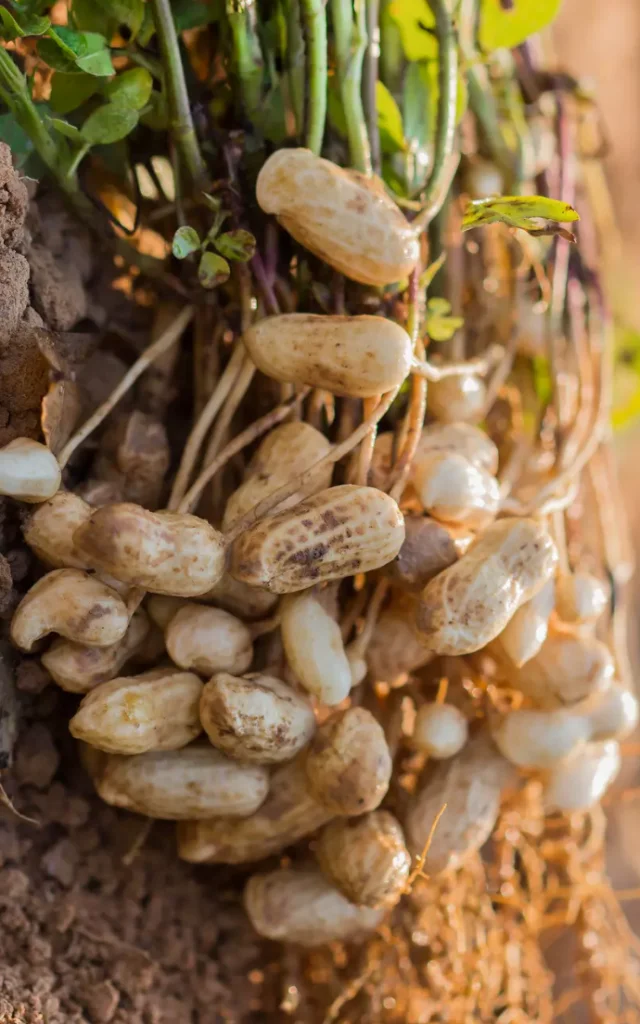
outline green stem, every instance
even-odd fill
[[[67,169],[65,177],[68,178],[74,178],[79,165],[89,151],[92,146],[88,143],[87,143],[77,148]]]
[[[286,28],[286,56],[287,78],[296,127],[296,133],[300,138],[303,132],[304,122],[304,90],[305,68],[305,47],[301,24],[299,0],[285,0]]]
[[[451,180],[451,170],[454,153],[458,83],[458,55],[457,40],[448,6],[448,0],[428,0],[435,17],[438,46],[438,75],[439,89],[437,127],[433,168],[423,199],[423,209],[414,222],[417,230],[424,230],[443,202]]]
[[[262,52],[256,28],[256,10],[253,1],[239,3],[234,0],[227,6],[227,15],[233,39],[234,51],[234,69],[239,81],[241,94],[244,107],[251,120],[255,120],[260,108],[264,70]]]
[[[402,82],[405,63],[401,34],[397,25],[391,16],[390,11],[392,0],[382,0],[380,16],[380,78],[397,101],[400,97],[402,92]]]
[[[306,145],[315,155],[320,155],[324,136],[327,101],[327,31],[325,6],[323,0],[302,0],[301,5],[307,51],[308,99],[306,137]]]
[[[381,150],[377,108],[377,92],[378,70],[380,51],[380,29],[379,24],[380,0],[366,0],[366,30],[368,41],[364,61],[364,105],[370,143],[373,169],[378,176],[381,172]],[[360,0],[361,6],[364,0]]]
[[[500,124],[495,99],[493,95],[487,70],[483,65],[475,64],[469,66],[467,76],[469,99],[469,105],[478,122],[489,152],[503,173],[506,193],[510,193],[515,175],[516,156],[506,143]]]
[[[356,21],[354,25],[352,0],[332,0],[332,17],[338,82],[347,129],[351,165],[363,173],[371,176],[372,170],[371,154],[361,95],[362,69],[367,40],[365,0],[356,0]]]
[[[173,19],[170,0],[149,0],[153,19],[158,37],[162,59],[165,71],[165,84],[171,133],[194,187],[201,187],[206,183],[207,171],[200,149],[193,123],[179,47],[178,39]]]

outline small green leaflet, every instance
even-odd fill
[[[432,282],[435,277],[446,261],[447,252],[443,251],[438,258],[427,267],[420,276],[419,283],[419,289],[426,290]]]
[[[78,128],[63,119],[51,118],[50,123],[54,130],[77,143],[82,143],[83,139],[82,134]]]
[[[108,103],[94,111],[85,121],[81,129],[83,138],[92,145],[114,143],[126,137],[135,127],[138,121],[138,112],[113,103]]]
[[[451,305],[445,298],[433,298],[428,301],[427,308],[427,314],[426,329],[431,341],[440,342],[450,340],[453,336],[464,324],[464,319],[460,317],[450,316]]]
[[[400,32],[405,55],[409,61],[431,60],[438,57],[438,45],[435,33],[435,18],[427,0],[393,0],[388,9],[390,16],[397,25]]]
[[[0,38],[10,41],[26,36],[42,36],[49,28],[51,23],[48,18],[24,13],[14,8],[15,13],[11,13],[7,8],[0,7]]]
[[[230,273],[230,267],[226,260],[221,256],[209,251],[205,251],[201,258],[198,269],[198,279],[201,285],[206,289],[212,289],[228,280]]]
[[[178,259],[182,260],[192,253],[200,249],[201,245],[201,241],[197,231],[192,227],[187,225],[177,229],[174,235],[172,243],[172,253]]]
[[[196,28],[221,19],[224,12],[224,6],[221,0],[184,0],[173,0],[171,6],[175,25],[178,33],[187,29]]]
[[[558,235],[570,241],[575,241],[574,235],[569,231],[560,227],[558,222],[574,222],[579,220],[579,215],[570,205],[561,201],[541,196],[503,196],[470,201],[465,210],[462,225],[463,231],[480,226],[498,222],[502,222],[510,227],[522,229],[533,235]]]
[[[478,40],[481,50],[487,53],[499,48],[512,48],[518,46],[533,34],[539,32],[551,23],[559,11],[562,0],[511,0],[508,6],[500,0],[481,0],[480,9]]]
[[[216,249],[228,260],[246,262],[252,258],[256,249],[256,238],[249,232],[242,229],[237,229],[219,235],[214,242]]]
[[[38,52],[41,58],[55,70],[70,73],[84,72],[100,77],[114,74],[110,52],[107,46],[107,41],[102,34],[91,32],[78,32],[65,26],[52,26],[47,37],[38,42]]]
[[[81,29],[101,33],[109,39],[113,36],[119,26],[127,26],[132,40],[135,39],[142,25],[146,6],[142,0],[73,0],[71,14],[74,24]]]
[[[149,100],[153,86],[153,78],[148,70],[139,67],[122,72],[104,87],[104,94],[112,104],[136,110],[141,110]]]
[[[90,74],[67,74],[57,70],[52,77],[50,104],[53,110],[59,114],[66,114],[76,109],[100,88],[100,81]]]
[[[376,86],[376,96],[377,118],[381,144],[383,152],[392,153],[405,151],[407,147],[405,140],[401,112],[394,98],[388,89],[381,81],[377,79]]]

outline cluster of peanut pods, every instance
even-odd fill
[[[277,425],[261,442],[238,489],[229,496],[220,530],[198,516],[123,503],[92,507],[76,494],[60,489],[61,471],[51,451],[23,438],[0,450],[0,492],[38,505],[24,528],[26,542],[49,569],[18,605],[10,630],[15,646],[38,654],[56,684],[83,697],[70,724],[98,793],[106,802],[150,817],[177,821],[179,856],[196,863],[252,863],[281,852],[305,837],[315,836],[310,864],[253,875],[246,888],[246,908],[261,935],[311,945],[373,929],[405,892],[413,859],[422,854],[439,811],[447,804],[425,857],[428,872],[450,870],[491,835],[505,788],[517,785],[523,770],[539,773],[548,810],[579,810],[600,799],[619,767],[619,742],[637,723],[637,700],[617,679],[614,658],[594,632],[609,600],[606,584],[589,574],[562,568],[545,518],[520,518],[501,514],[497,446],[477,425],[486,413],[486,389],[480,375],[471,370],[430,383],[427,409],[435,421],[423,429],[398,502],[386,492],[397,444],[394,433],[382,432],[374,447],[368,485],[333,483],[332,443],[302,420]],[[301,243],[351,278],[379,286],[406,278],[418,259],[419,245],[403,215],[378,187],[303,150],[286,150],[271,156],[258,178],[258,203]],[[371,398],[399,387],[409,373],[426,373],[404,328],[381,317],[340,317],[291,314],[258,321],[244,335],[245,348],[258,368],[273,379],[353,398]],[[410,793],[390,798],[396,744],[361,695],[378,683],[400,687],[440,656],[458,661],[477,656],[492,666],[494,685],[513,697],[476,714],[451,685],[445,700],[420,695],[405,743],[423,757],[424,770]],[[387,588],[375,629],[340,626],[341,581],[366,575]],[[284,487],[286,498],[251,522],[251,511]],[[303,479],[301,492],[285,485]]]

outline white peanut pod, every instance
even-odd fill
[[[298,682],[321,702],[328,705],[337,705],[348,696],[352,685],[352,671],[344,646],[339,625],[325,609],[312,592],[306,591],[299,594],[285,596],[280,605],[282,639],[287,660]]]
[[[564,622],[579,623],[594,621],[599,618],[606,608],[610,595],[608,586],[601,580],[589,573],[582,572],[560,574],[557,582],[556,593],[557,597],[556,610],[559,616]]]
[[[187,597],[206,593],[218,581],[224,570],[224,538],[208,522],[193,515],[165,511],[153,512],[131,503],[118,503],[95,509],[89,519],[75,531],[73,540],[82,557],[86,557],[90,564],[123,582],[156,593]]]
[[[352,820],[338,819],[326,826],[316,843],[316,855],[322,871],[347,899],[359,906],[390,908],[396,904],[405,890],[411,866],[411,858],[405,844],[403,832],[398,822],[389,812],[378,810]]]
[[[495,519],[499,508],[500,492],[496,478],[483,469],[475,466],[462,455],[454,451],[427,450],[413,461],[411,472],[411,480],[424,510],[436,519],[448,523],[464,525],[471,529],[483,529]]]
[[[75,530],[89,519],[93,510],[91,506],[78,495],[72,492],[59,490],[56,494],[37,508],[23,529],[24,540],[42,561],[55,568],[69,567],[83,569],[90,567],[86,558],[81,556],[74,544],[73,537]]]
[[[275,677],[259,673],[243,678],[224,672],[215,675],[205,684],[200,701],[200,721],[212,744],[233,759],[266,764],[290,760],[308,744],[315,730],[315,717],[310,703],[290,686]]]
[[[226,505],[222,525],[223,531],[227,531],[233,523],[297,474],[301,474],[330,451],[331,445],[327,438],[309,424],[302,422],[294,422],[281,425],[270,432],[259,447],[248,468],[245,481],[231,494]],[[327,488],[331,482],[333,464],[323,466],[318,474],[314,488],[309,493]],[[281,510],[298,503],[302,496],[294,494],[276,510]]]
[[[404,823],[408,848],[415,857],[421,855],[431,834],[436,817],[445,805],[425,856],[424,869],[430,876],[446,869],[459,867],[468,855],[478,850],[490,836],[498,816],[503,791],[514,779],[514,769],[491,744],[485,736],[479,736],[470,741],[457,757],[427,769],[416,791],[410,799]]]
[[[531,768],[545,768],[564,760],[572,754],[590,738],[591,726],[588,718],[567,709],[541,710],[528,708],[515,710],[504,716],[493,732],[494,741],[504,756],[515,766]]]
[[[440,760],[451,758],[460,752],[468,740],[468,722],[463,712],[452,704],[429,702],[420,707],[416,715],[412,737],[412,744],[433,759]]]
[[[549,533],[533,519],[505,519],[492,524],[464,556],[430,582],[421,594],[416,619],[419,634],[427,649],[437,654],[464,655],[483,648],[504,629],[518,607],[537,593],[554,572],[557,561],[557,551]]]
[[[230,572],[237,578],[252,585],[265,587],[275,593],[289,593],[306,589],[319,582],[336,579],[379,568],[397,555],[404,539],[404,519],[395,500],[374,488],[343,485],[326,489],[292,508],[261,520],[236,539],[231,550]]]
[[[423,429],[415,456],[419,460],[427,451],[454,452],[463,456],[473,465],[493,475],[498,471],[499,455],[497,447],[488,435],[477,426],[464,422],[453,422],[447,423],[435,423]]]
[[[200,679],[192,673],[176,671],[172,665],[131,677],[119,677],[96,687],[85,696],[69,724],[70,731],[74,737],[108,753],[139,754],[154,750],[174,750],[185,746],[201,732],[199,716],[199,702],[203,685]]]
[[[534,597],[520,606],[506,626],[493,643],[498,646],[515,666],[520,668],[538,654],[547,637],[550,617],[555,605],[555,581],[551,577]]]
[[[290,845],[309,835],[332,819],[333,813],[309,793],[303,755],[277,768],[272,775],[268,796],[256,812],[244,820],[231,822],[225,817],[204,821],[191,820],[178,825],[178,853],[181,858],[193,863],[223,863],[236,864],[257,861],[280,852]]]
[[[583,706],[591,724],[590,740],[601,741],[612,739],[622,740],[631,734],[638,724],[639,712],[639,706],[638,699],[635,694],[618,683],[614,683],[585,701]]]
[[[129,626],[129,615],[125,603],[113,589],[97,579],[78,569],[57,569],[45,575],[29,590],[16,609],[11,624],[11,639],[20,649],[31,652],[37,642],[52,631],[73,641],[90,646],[106,647],[121,640]]]
[[[428,411],[443,423],[450,424],[462,421],[476,424],[484,417],[487,394],[486,387],[481,377],[471,373],[445,377],[441,380],[429,384],[427,404]]]
[[[149,632],[149,620],[143,609],[138,609],[134,614],[122,639],[106,647],[91,647],[61,638],[57,639],[41,657],[42,663],[56,683],[66,691],[85,694],[101,683],[107,682],[116,677],[124,665],[143,644]]]
[[[335,941],[353,940],[374,930],[382,921],[385,911],[363,906],[359,907],[348,901],[343,894],[328,881],[316,867],[302,870],[280,869],[267,873],[252,876],[245,887],[244,902],[247,913],[256,931],[263,937],[309,947],[316,946]]]
[[[351,707],[327,720],[312,739],[306,759],[307,782],[312,795],[335,815],[345,816],[358,815],[377,808],[386,794],[391,776],[392,760],[383,729],[371,713],[363,708]]]
[[[238,675],[248,670],[253,657],[253,646],[250,631],[242,621],[222,609],[193,603],[189,603],[174,614],[166,627],[165,638],[167,650],[172,660],[182,668],[194,671],[204,676],[210,676],[217,672],[230,672]]]
[[[333,316],[302,313],[293,313],[269,317],[259,321],[245,332],[243,340],[251,359],[264,374],[277,380],[324,389],[338,396],[366,398],[375,396],[399,386],[409,374],[412,361],[411,341],[406,331],[395,322],[378,316]]]
[[[229,573],[225,572],[217,583],[208,591],[200,596],[199,600],[219,606],[244,620],[252,620],[259,619],[267,615],[273,610],[278,599],[276,595],[258,587],[250,585],[234,578]]]
[[[382,568],[382,572],[393,584],[410,593],[419,593],[433,577],[456,561],[458,557],[455,543],[448,529],[440,523],[426,516],[405,515],[405,539],[396,558]]]
[[[51,498],[59,488],[61,480],[61,471],[55,456],[47,446],[25,437],[15,439],[0,449],[0,495],[5,495],[24,502],[37,503]]]
[[[352,280],[380,287],[406,278],[416,265],[419,254],[419,243],[414,230],[378,180],[369,178],[355,171],[341,168],[303,148],[277,150],[264,164],[258,176],[256,190],[258,203],[266,213],[275,214],[279,222],[298,242]]]
[[[417,602],[412,595],[394,593],[390,603],[380,614],[366,652],[367,666],[373,680],[392,683],[403,675],[412,673],[432,661],[434,656],[424,645],[419,638],[415,625]]]
[[[594,693],[604,690],[611,684],[615,671],[614,660],[608,647],[593,636],[583,634],[570,626],[552,629],[537,654],[518,669],[510,665],[503,670],[510,687],[518,690],[534,700],[538,707],[551,708],[572,705]]]
[[[260,807],[268,793],[269,779],[267,770],[257,765],[245,765],[231,760],[207,744],[196,744],[177,750],[161,750],[130,756],[107,754],[94,779],[98,794],[106,803],[153,818],[169,820],[208,819],[223,815],[231,819],[248,817]]]
[[[621,759],[619,743],[610,739],[609,741],[589,743],[578,750],[573,757],[559,764],[543,776],[543,799],[546,812],[559,811],[566,813],[587,810],[600,801],[620,771]]]

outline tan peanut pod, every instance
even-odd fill
[[[404,824],[408,848],[414,856],[422,855],[437,817],[446,805],[425,855],[424,871],[429,875],[460,866],[468,855],[479,850],[492,833],[499,811],[502,792],[515,779],[515,771],[484,735],[471,740],[457,757],[427,769],[409,803]]]
[[[148,617],[142,609],[138,609],[132,617],[127,630],[122,639],[107,647],[91,647],[60,638],[55,640],[49,649],[41,657],[42,663],[56,683],[66,691],[85,694],[98,685],[116,677],[124,665],[143,645],[148,635],[150,627]]]
[[[253,647],[251,635],[247,626],[234,616],[221,609],[193,603],[189,603],[176,612],[166,628],[165,639],[167,650],[172,660],[182,668],[192,670],[204,676],[210,676],[217,672],[229,672],[240,675],[249,668],[253,657]]]
[[[321,869],[330,882],[336,886],[348,900],[359,906],[390,908],[396,904],[404,892],[411,867],[411,858],[406,847],[402,830],[398,822],[389,812],[378,810],[351,820],[339,819],[325,826],[316,844],[316,856]]]
[[[250,463],[244,483],[233,492],[227,501],[222,524],[223,531],[227,531],[231,525],[294,476],[302,473],[326,455],[332,448],[327,438],[309,424],[300,421],[281,425],[270,432],[260,446]],[[333,464],[327,464],[320,470],[314,488],[306,493],[322,490],[330,486],[333,469]],[[282,510],[298,503],[304,496],[294,494],[276,509]]]
[[[154,594],[149,596],[146,601],[146,609],[153,623],[164,632],[179,610],[185,607],[190,606],[189,602],[182,598]]]
[[[550,617],[555,605],[555,581],[551,577],[534,597],[520,606],[506,626],[493,642],[516,667],[520,668],[538,654],[547,637]]]
[[[16,609],[11,624],[11,640],[22,650],[31,651],[37,642],[49,633],[54,632],[79,643],[100,647],[106,647],[121,640],[129,626],[129,616],[125,603],[113,589],[92,576],[78,569],[57,569],[45,575],[29,590]]]
[[[52,497],[60,487],[61,473],[56,457],[47,446],[26,437],[18,437],[0,449],[0,494],[12,497],[23,502],[36,503],[44,501]]]
[[[391,683],[423,667],[433,660],[434,655],[426,648],[419,638],[415,625],[417,602],[411,594],[394,593],[390,603],[380,614],[366,652],[367,666],[373,680]]]
[[[248,817],[260,807],[269,792],[269,778],[267,770],[257,765],[247,765],[232,761],[207,744],[196,744],[177,750],[154,751],[133,756],[107,754],[94,779],[98,794],[107,803],[153,818],[170,820],[207,819],[222,815],[232,818]]]
[[[199,716],[199,702],[203,685],[200,679],[192,673],[177,671],[172,665],[130,677],[119,677],[96,687],[83,698],[77,711],[70,721],[69,728],[74,737],[109,753],[140,754],[152,750],[174,750],[185,746],[201,732]]]
[[[501,753],[515,766],[530,768],[545,768],[564,760],[572,754],[590,738],[591,726],[587,717],[563,708],[544,710],[522,708],[515,710],[504,716],[493,730],[493,738]]]
[[[230,572],[238,579],[255,586],[262,586],[276,593],[289,593],[306,589],[319,582],[336,579],[379,568],[397,555],[404,538],[404,519],[395,501],[387,495],[373,488],[343,485],[326,489],[293,508],[261,520],[236,539],[231,550]]]
[[[255,586],[250,585],[234,578],[229,573],[225,572],[218,582],[206,593],[200,596],[199,600],[221,607],[244,620],[256,620],[268,615],[274,608],[278,599],[277,595]]]
[[[551,708],[575,704],[592,694],[607,688],[613,680],[615,669],[614,660],[608,647],[591,635],[583,635],[570,626],[553,628],[537,654],[520,668],[506,667],[505,674],[509,686],[532,698],[538,707]],[[495,654],[492,646],[490,653]]]
[[[453,539],[445,526],[426,516],[405,515],[405,539],[397,556],[382,569],[382,573],[395,585],[408,592],[418,594],[432,578],[456,561],[458,556]]]
[[[427,451],[454,452],[464,457],[468,462],[494,476],[498,470],[499,456],[497,446],[485,432],[476,426],[465,422],[435,423],[423,429],[416,453],[416,459],[420,459]]]
[[[277,150],[264,164],[258,176],[256,190],[258,203],[266,213],[275,214],[279,222],[297,241],[350,279],[379,287],[405,279],[415,266],[419,255],[419,244],[414,230],[378,180],[366,177],[358,172],[341,168],[303,148]]]
[[[559,575],[556,587],[556,610],[559,616],[563,621],[573,623],[581,623],[597,620],[605,610],[610,597],[610,590],[606,583],[589,573],[583,572],[563,573]]]
[[[315,730],[315,718],[312,707],[306,699],[285,683],[274,677],[259,672],[245,679],[222,671],[205,684],[200,701],[200,721],[212,744],[233,759],[266,764],[290,760],[308,744]]]
[[[37,508],[23,529],[24,539],[37,556],[45,563],[56,568],[68,567],[86,569],[90,567],[86,558],[82,557],[76,549],[73,539],[73,535],[76,529],[88,520],[93,510],[91,506],[75,493],[59,490],[55,495]]]
[[[383,729],[370,712],[363,708],[353,707],[332,716],[316,733],[309,748],[306,761],[307,781],[311,794],[336,815],[358,815],[375,809],[386,795],[391,775],[392,761]]]
[[[443,760],[454,756],[460,752],[468,740],[468,722],[463,712],[452,704],[429,702],[420,707],[416,715],[412,737],[412,743],[416,748],[437,760]]]
[[[259,321],[245,332],[243,340],[251,359],[264,374],[277,380],[324,389],[337,396],[362,398],[375,396],[399,386],[409,374],[412,361],[411,341],[406,331],[394,321],[371,315],[346,316],[293,313],[269,317]]]
[[[187,597],[205,593],[217,582],[224,570],[224,537],[204,520],[188,514],[163,511],[152,512],[131,503],[107,505],[93,511],[89,520],[77,529],[73,539],[79,551],[94,567],[110,574],[123,582],[156,593]]]
[[[352,670],[344,646],[339,625],[324,608],[313,592],[307,591],[283,598],[280,606],[282,639],[288,663],[301,686],[324,704],[333,705],[341,703],[349,694],[352,684]]]
[[[461,421],[475,424],[484,418],[487,393],[483,380],[475,374],[468,373],[447,377],[429,384],[427,404],[428,412],[435,416],[440,422],[448,424]]]
[[[333,813],[310,794],[304,764],[305,752],[295,759],[277,768],[273,773],[268,796],[258,810],[245,820],[231,822],[225,817],[204,821],[188,821],[178,825],[178,853],[182,859],[195,863],[223,863],[236,864],[257,861],[280,852],[290,845],[309,835],[332,819]]]
[[[557,561],[557,551],[549,533],[533,519],[505,519],[492,524],[462,558],[431,581],[421,594],[416,619],[419,634],[427,649],[437,654],[462,655],[478,650],[486,645],[502,631],[519,606],[534,596],[554,572]]]
[[[252,876],[245,887],[244,902],[247,913],[256,931],[263,937],[309,947],[321,945],[331,942],[353,940],[374,930],[382,921],[385,911],[363,906],[359,907],[350,902],[322,874],[316,867],[302,870],[280,869],[267,873]]]
[[[622,765],[619,742],[610,741],[590,743],[580,748],[569,760],[565,760],[543,776],[543,799],[546,813],[557,811],[568,813],[587,810],[601,801],[607,790],[618,774]]]
[[[471,529],[483,529],[495,519],[499,507],[500,493],[497,479],[483,469],[476,467],[463,456],[453,451],[427,451],[414,461],[411,471],[411,480],[424,510],[441,522],[464,525]]]

